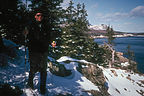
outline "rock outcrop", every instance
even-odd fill
[[[98,86],[98,87],[100,90],[100,92],[94,90],[88,91],[94,96],[107,96],[110,94],[107,92],[107,88],[104,86],[106,81],[102,71],[102,69],[100,69],[96,64],[92,64],[86,63],[88,64],[84,63],[79,63],[79,67],[76,69],[81,73],[88,79],[97,86]]]

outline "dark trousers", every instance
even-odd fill
[[[47,68],[47,58],[48,54],[47,56],[48,53],[47,52],[43,53],[31,52],[29,52],[30,66],[29,77],[28,81],[28,85],[32,88],[33,88],[33,80],[35,73],[39,71],[40,73],[40,90],[43,94],[44,92],[45,94],[46,84],[47,70],[46,72]]]

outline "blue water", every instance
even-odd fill
[[[142,73],[144,73],[144,37],[120,37],[122,38],[117,38],[114,40],[115,44],[114,48],[115,48],[116,51],[125,52],[126,52],[127,46],[130,45],[130,48],[133,52],[134,50],[135,60],[138,64],[137,67],[137,69]],[[107,39],[103,38],[99,38],[101,39],[95,39],[95,42],[99,44],[103,44],[104,41],[107,42]]]

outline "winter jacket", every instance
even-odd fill
[[[49,44],[51,43],[53,37],[52,32],[50,29],[51,28],[47,28],[50,26],[46,26],[48,25],[43,21],[41,22],[37,22],[35,21],[31,23],[28,29],[29,30],[28,37],[28,47],[30,52],[36,52],[43,53],[47,51],[48,51]]]

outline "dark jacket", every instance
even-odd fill
[[[52,36],[52,32],[48,26],[44,21],[40,22],[37,22],[35,21],[31,23],[28,29],[29,29],[28,40],[28,47],[30,52],[36,52],[43,53],[47,51],[48,51],[49,44],[51,43],[53,37]]]

